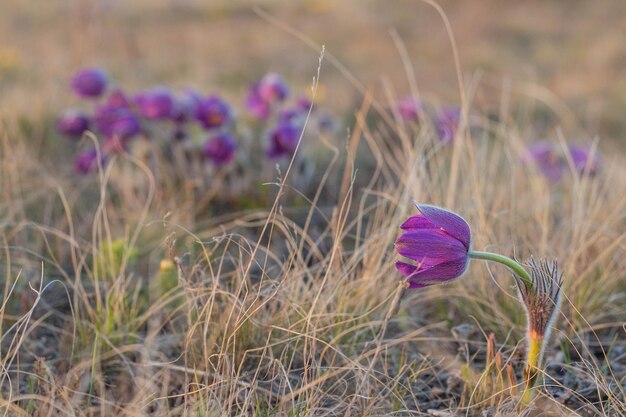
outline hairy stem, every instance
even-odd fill
[[[528,405],[532,399],[534,388],[538,379],[539,371],[541,364],[541,356],[543,349],[544,338],[543,336],[533,332],[529,332],[527,336],[528,342],[528,352],[526,364],[523,372],[524,380],[524,390],[521,397],[521,405],[524,407]]]

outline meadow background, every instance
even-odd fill
[[[519,381],[523,356],[524,319],[508,271],[475,262],[460,282],[409,292],[383,336],[380,327],[400,276],[394,268],[394,242],[414,200],[441,205],[463,215],[473,227],[475,248],[491,247],[511,256],[557,257],[565,278],[565,299],[548,352],[544,385],[529,415],[626,415],[626,198],[626,47],[626,5],[623,1],[439,2],[454,35],[461,71],[457,70],[448,30],[437,9],[422,1],[221,1],[3,1],[0,7],[0,206],[2,293],[0,312],[0,411],[13,416],[122,416],[515,415],[515,383]],[[244,115],[243,100],[250,83],[270,72],[282,73],[295,91],[315,91],[315,100],[335,117],[339,127],[331,137],[306,136],[293,169],[284,160],[277,171],[271,161],[255,172],[245,171],[245,161],[265,156],[247,155],[225,174],[200,171],[196,177],[163,159],[119,156],[104,172],[78,178],[71,168],[78,146],[53,132],[60,111],[77,103],[67,86],[74,71],[92,65],[103,67],[123,86],[134,92],[159,84],[222,94]],[[603,167],[595,177],[577,176],[570,162],[566,178],[554,185],[519,160],[527,145],[545,138],[564,148],[569,141],[597,145]],[[428,104],[463,106],[468,125],[450,146],[439,146],[432,129],[403,123],[393,110],[398,98],[418,92]],[[488,334],[494,333],[501,364],[487,356]]]

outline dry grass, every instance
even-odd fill
[[[504,88],[497,116],[483,114],[476,103],[482,89],[472,79],[464,89],[464,127],[452,147],[438,145],[432,125],[409,126],[387,110],[397,94],[387,80],[375,93],[364,89],[348,134],[338,142],[307,143],[300,151],[300,159],[316,161],[315,181],[305,183],[297,169],[284,166],[268,175],[256,198],[261,207],[232,212],[241,197],[255,189],[259,177],[251,175],[229,192],[229,202],[220,206],[221,191],[206,177],[188,181],[154,151],[116,159],[95,177],[76,180],[66,169],[33,152],[33,142],[39,137],[53,160],[64,161],[63,148],[48,145],[45,125],[36,123],[27,131],[9,116],[0,130],[0,225],[2,232],[3,301],[0,310],[0,411],[14,416],[241,416],[516,415],[515,399],[506,394],[522,372],[524,318],[508,271],[474,262],[465,277],[447,286],[409,292],[383,335],[380,328],[398,283],[393,246],[401,221],[413,211],[412,200],[445,206],[463,215],[472,226],[475,248],[497,247],[497,251],[522,259],[530,255],[557,258],[565,276],[565,299],[547,355],[548,365],[542,391],[528,415],[625,416],[626,262],[626,157],[621,149],[605,143],[604,170],[594,179],[573,175],[554,185],[518,160],[531,134],[535,107],[550,107],[553,103],[519,100]],[[502,365],[486,357],[487,335],[493,331]],[[554,114],[567,107],[557,102]]]
[[[480,339],[452,338],[449,328],[470,323],[498,333],[506,355],[516,364],[524,320],[507,272],[477,264],[457,284],[410,293],[383,339],[379,354],[368,342],[374,341],[399,276],[393,269],[393,245],[401,220],[412,212],[411,199],[453,207],[471,222],[477,249],[496,241],[500,253],[557,257],[565,273],[567,297],[551,351],[577,352],[578,357],[559,359],[595,382],[605,415],[624,413],[623,389],[614,384],[624,377],[622,368],[614,370],[604,355],[623,344],[624,296],[624,177],[620,156],[608,158],[605,170],[599,178],[574,178],[553,186],[517,163],[520,144],[513,127],[491,125],[489,137],[461,136],[452,149],[434,146],[428,126],[415,135],[386,115],[377,128],[364,125],[367,106],[359,115],[347,148],[360,150],[344,158],[344,168],[327,166],[328,181],[320,183],[320,192],[336,196],[319,202],[312,193],[307,206],[283,207],[281,201],[290,198],[287,174],[278,182],[276,202],[270,209],[206,220],[199,214],[195,224],[180,223],[190,216],[177,213],[182,193],[156,196],[154,175],[138,160],[117,160],[96,179],[88,179],[82,190],[41,169],[18,141],[5,136],[3,150],[5,304],[3,322],[4,407],[15,415],[70,415],[84,412],[90,415],[338,415],[420,414],[427,403],[433,408],[454,407],[464,396],[451,390],[449,376],[458,374],[476,358],[454,352],[456,344],[480,344]],[[362,184],[356,153],[371,153],[377,161],[367,184]],[[132,169],[140,179],[131,192],[130,183],[109,181],[115,171]],[[157,286],[172,273],[179,286],[164,294]],[[157,271],[162,258],[176,259],[176,270]],[[469,399],[469,410],[486,405]],[[134,194],[136,199],[110,198]],[[95,201],[78,203],[90,195]]]

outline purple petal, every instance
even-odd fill
[[[231,107],[228,103],[217,96],[213,95],[198,102],[196,108],[196,118],[205,129],[212,129],[221,127],[231,121],[232,115]]]
[[[460,121],[461,112],[460,108],[453,106],[448,106],[441,110],[436,120],[437,129],[440,140],[445,143],[449,143],[453,141]]]
[[[396,248],[399,254],[420,263],[428,265],[434,265],[443,262],[467,258],[467,249],[462,242],[439,229],[419,229],[405,232],[396,240]]]
[[[166,87],[157,87],[136,95],[135,102],[141,115],[146,118],[152,120],[158,120],[168,118],[171,116],[174,108],[174,100],[171,91]]]
[[[466,271],[468,263],[468,258],[441,263],[434,266],[421,269],[417,271],[406,279],[411,284],[411,288],[417,288],[449,281],[458,278]]]
[[[399,227],[403,230],[422,229],[432,229],[437,227],[422,214],[418,214],[410,217]]]
[[[535,143],[528,147],[526,151],[522,156],[522,161],[525,163],[532,163],[536,161],[554,160],[558,158],[556,154],[556,148],[552,143],[548,141],[543,140]]]
[[[588,174],[592,176],[596,174],[600,165],[600,159],[597,153],[592,151],[593,150],[589,147],[574,145],[569,145],[568,148],[574,167],[577,173],[581,175]]]
[[[399,101],[397,106],[399,114],[404,120],[411,121],[418,121],[422,116],[424,111],[422,103],[414,97],[409,96],[404,98]]]
[[[75,93],[80,97],[89,98],[98,97],[103,93],[107,86],[108,81],[108,77],[105,71],[99,68],[85,68],[76,73],[71,79],[70,86]]]
[[[222,133],[207,140],[204,145],[203,150],[203,156],[207,159],[211,160],[215,165],[224,165],[230,162],[234,159],[236,148],[236,142],[233,136],[228,133]]]
[[[258,82],[258,92],[261,98],[266,102],[281,101],[287,98],[289,91],[289,87],[281,75],[274,73],[268,73]]]
[[[460,241],[464,245],[466,250],[469,250],[471,241],[471,232],[468,223],[460,216],[454,213],[435,206],[429,205],[415,204],[419,212],[437,227],[443,229],[446,233]]]
[[[76,110],[66,110],[59,119],[56,126],[56,130],[60,133],[70,138],[80,138],[85,131],[89,128],[90,121],[88,116],[83,112]]]
[[[414,273],[415,273],[418,268],[417,266],[406,263],[401,261],[397,261],[395,265],[396,269],[403,275],[406,277],[408,277]]]
[[[529,147],[522,158],[523,163],[527,164],[532,163],[536,165],[540,172],[544,175],[552,182],[556,182],[560,180],[566,167],[565,162],[560,156],[558,152],[558,147],[548,141],[539,141]]]

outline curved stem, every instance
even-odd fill
[[[520,264],[514,260],[508,257],[501,255],[489,252],[477,251],[469,251],[469,257],[475,259],[479,259],[497,262],[502,264],[506,266],[512,270],[525,284],[526,288],[531,289],[532,287],[532,280],[530,276],[526,270]]]

